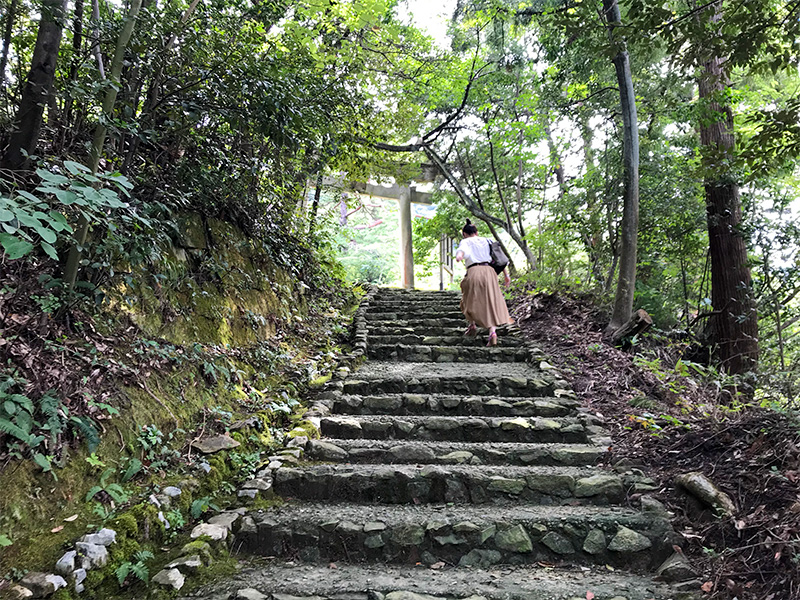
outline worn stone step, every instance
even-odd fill
[[[393,298],[425,298],[460,297],[462,292],[455,290],[408,290],[397,288],[381,288],[379,292],[376,296],[376,299]]]
[[[547,418],[535,417],[433,416],[356,415],[352,416],[331,416],[320,419],[320,429],[323,436],[338,438],[391,439],[407,439],[453,441],[489,442],[568,443],[587,443],[591,433],[578,418],[562,417]]]
[[[492,363],[511,362],[526,362],[531,356],[529,350],[523,346],[506,347],[499,345],[494,347],[476,346],[441,346],[429,345],[377,344],[370,342],[368,346],[368,357],[380,360],[389,360],[423,362],[427,361],[440,363],[445,362]]]
[[[229,600],[236,597],[239,590],[252,589],[265,595],[268,600],[402,600],[584,600],[590,591],[596,600],[696,600],[699,596],[691,592],[683,592],[647,576],[611,571],[604,566],[556,568],[546,565],[505,565],[483,568],[476,566],[464,570],[448,565],[433,570],[427,565],[410,566],[337,563],[335,569],[327,565],[301,564],[273,560],[247,566],[225,581],[180,600]]]
[[[305,562],[370,561],[414,564],[421,561],[430,564],[438,562],[464,566],[487,566],[500,563],[527,564],[541,562],[583,564],[592,563],[639,568],[653,568],[669,555],[677,538],[666,519],[613,506],[493,506],[491,510],[475,505],[384,505],[334,504],[327,503],[291,503],[266,511],[252,512],[245,518],[234,543],[234,552],[243,550],[256,554],[297,558]]]
[[[421,319],[428,320],[459,319],[464,320],[463,314],[456,308],[439,309],[435,308],[431,308],[428,310],[399,310],[391,312],[387,311],[368,311],[365,315],[366,321],[372,321],[395,322],[402,320],[410,320]]]
[[[431,336],[412,333],[392,334],[382,335],[370,331],[368,338],[370,345],[384,345],[429,346],[462,347],[485,347],[487,340],[487,332],[479,335],[469,337],[463,335],[463,332],[457,335],[445,336]],[[527,347],[526,341],[522,337],[507,335],[497,337],[500,347]]]
[[[567,390],[571,387],[567,382],[559,380],[549,371],[541,371],[525,363],[500,363],[496,364],[370,361],[358,370],[354,377],[343,382],[342,393],[356,395],[379,395],[389,393],[438,393],[454,395],[484,395],[512,397],[553,396],[556,390]]]
[[[432,297],[410,298],[380,298],[370,303],[367,309],[372,311],[389,310],[393,311],[397,310],[412,309],[418,309],[436,307],[446,307],[459,310],[462,298],[453,296],[447,297]]]
[[[408,327],[387,325],[385,326],[376,326],[368,324],[367,329],[371,337],[382,336],[401,336],[410,335],[419,336],[423,338],[428,337],[465,338],[464,333],[466,329],[466,324],[463,320],[457,327],[434,327],[430,326],[416,327]],[[520,336],[520,331],[516,326],[498,327],[497,332],[499,338],[508,338]],[[479,328],[477,337],[483,336],[485,338],[489,330]]]
[[[442,327],[455,328],[461,328],[462,332],[466,329],[467,323],[462,314],[459,318],[432,318],[422,315],[419,316],[401,317],[393,319],[379,319],[375,318],[367,319],[367,329],[386,327],[410,327],[418,329],[422,331],[428,328]]]
[[[437,394],[407,394],[363,395],[343,395],[334,402],[333,412],[339,414],[446,415],[528,416],[555,417],[569,415],[581,405],[580,401],[570,398],[542,397],[514,398],[494,396],[472,396]]]
[[[335,464],[276,469],[274,476],[274,491],[281,496],[313,501],[330,500],[339,501],[376,502],[389,504],[452,503],[526,503],[547,505],[614,504],[621,502],[626,496],[621,476],[594,468],[579,467],[452,465],[382,465],[372,464],[350,465]]]
[[[597,464],[608,451],[608,447],[588,444],[487,443],[473,442],[410,441],[359,439],[310,440],[306,448],[308,456],[319,461],[350,463],[372,463],[459,464],[535,465],[586,466]]]

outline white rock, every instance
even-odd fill
[[[228,535],[228,531],[224,526],[207,523],[201,523],[194,527],[190,535],[191,539],[196,539],[202,536],[207,536],[215,541],[221,541],[226,539]]]
[[[21,600],[31,598],[33,598],[33,592],[29,589],[20,585],[13,585],[9,590],[11,599],[17,599]]]
[[[169,569],[164,569],[155,575],[152,580],[155,583],[178,590],[182,588],[185,582],[185,577],[178,569],[173,568]]]
[[[235,597],[236,600],[266,600],[267,596],[261,593],[253,588],[245,588],[237,591]]]
[[[84,542],[84,543],[108,546],[115,542],[116,533],[113,529],[104,528],[94,534],[88,534],[81,537],[78,542]]]
[[[259,491],[255,489],[242,489],[237,492],[237,497],[246,497],[251,499],[255,499]]]
[[[182,492],[181,489],[175,486],[168,486],[162,490],[162,493],[169,497],[173,498],[181,495]]]
[[[167,518],[164,516],[163,511],[158,511],[157,516],[160,522],[164,525],[165,529],[170,529],[171,525]]]
[[[290,439],[286,446],[291,448],[292,447],[305,448],[309,440],[307,436],[302,435],[298,435]]]
[[[194,555],[178,559],[168,564],[165,568],[167,569],[184,568],[193,570],[199,568],[203,565],[203,561],[199,555]]]
[[[228,531],[232,531],[234,523],[240,518],[239,512],[227,511],[214,516],[208,520],[209,524],[224,526]]]
[[[76,542],[76,548],[81,560],[81,568],[88,570],[105,566],[108,561],[108,551],[106,547],[102,545],[83,542]]]
[[[71,573],[70,578],[73,582],[74,588],[77,593],[82,593],[85,589],[83,582],[84,582],[87,576],[87,571],[84,569],[77,569]]]
[[[75,570],[75,561],[77,553],[74,549],[65,553],[57,562],[55,566],[55,571],[60,574],[65,576],[71,573]]]

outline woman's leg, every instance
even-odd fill
[[[487,346],[496,346],[497,344],[497,338],[496,327],[492,325],[489,329],[489,334]]]

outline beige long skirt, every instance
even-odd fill
[[[478,265],[468,269],[464,278],[461,282],[462,297],[460,305],[461,311],[469,322],[475,322],[479,327],[486,328],[495,327],[513,322],[510,316],[498,282],[498,276],[493,267],[486,265]]]

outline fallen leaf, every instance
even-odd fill
[[[338,568],[336,564],[332,562],[328,565],[329,570],[330,569],[336,569]]]
[[[710,581],[708,581],[701,585],[701,590],[707,593],[711,592],[713,588],[713,583]]]
[[[64,525],[61,525],[51,529],[51,533],[57,533],[64,529]]]
[[[586,600],[593,600],[595,599],[595,595],[593,592],[589,591],[587,591],[586,594]]]
[[[440,561],[435,563],[430,566],[431,569],[435,569],[435,570],[443,568],[445,565],[445,563]]]
[[[78,517],[78,514],[75,514],[71,516],[64,519],[65,522],[71,522],[75,521]]]

